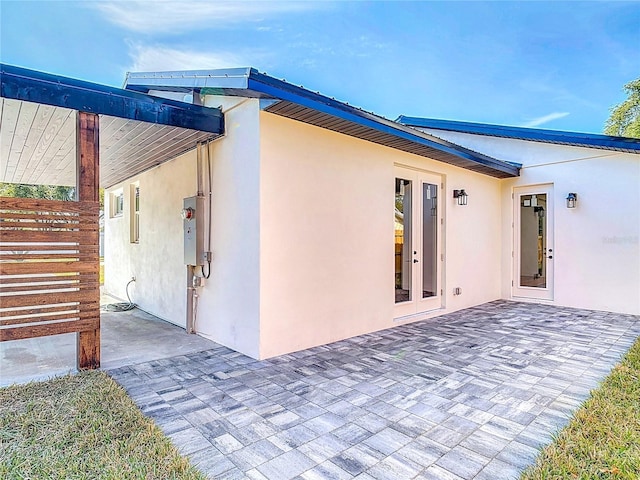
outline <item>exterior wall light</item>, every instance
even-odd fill
[[[577,202],[577,194],[575,193],[568,193],[568,195],[566,198],[566,204],[567,208],[576,208]]]
[[[453,190],[453,197],[458,200],[457,201],[458,205],[467,205],[468,197],[468,195],[463,188],[459,190]]]

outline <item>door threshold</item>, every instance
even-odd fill
[[[512,301],[517,301],[533,303],[546,304],[552,305],[555,304],[554,299],[547,299],[531,297],[512,295],[511,298]]]
[[[425,320],[431,317],[434,313],[443,311],[446,309],[443,307],[439,307],[437,308],[418,313],[394,318],[393,321],[395,323],[401,323],[417,321],[421,320]]]

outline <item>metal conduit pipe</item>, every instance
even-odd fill
[[[186,331],[191,334],[195,332],[195,319],[194,312],[195,288],[193,284],[195,276],[194,273],[194,266],[188,265],[187,268],[187,298],[186,321]]]
[[[197,267],[193,265],[187,265],[187,292],[186,325],[186,331],[191,334],[196,333],[196,311],[195,307],[196,295],[196,279],[195,270]],[[203,186],[203,175],[202,171],[203,159],[203,144],[199,142],[196,147],[196,170],[197,192],[197,196],[203,196],[204,187]]]
[[[211,219],[212,213],[212,170],[211,166],[212,148],[212,142],[219,139],[217,138],[204,143],[198,143],[196,149],[197,191],[197,196],[204,197],[205,185],[208,190],[208,199],[206,213],[204,216],[206,224],[206,252],[208,267],[206,275],[203,264],[199,266],[193,265],[187,265],[187,298],[186,321],[186,331],[189,333],[196,333],[197,307],[198,297],[197,288],[202,286],[202,278],[208,279],[211,273],[211,263],[212,223]],[[205,159],[207,168],[206,181],[206,186],[204,179],[204,166]],[[197,272],[200,267],[200,273]]]

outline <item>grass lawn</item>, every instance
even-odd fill
[[[598,389],[594,390],[589,398],[576,413],[567,427],[560,432],[553,443],[541,452],[537,460],[536,465],[523,473],[521,480],[556,479],[623,479],[636,480],[640,479],[640,339],[638,339],[624,358],[613,370]]]
[[[56,379],[0,389],[0,478],[9,479],[204,479],[181,455],[169,440],[151,420],[145,418],[123,389],[104,373],[93,371]]]

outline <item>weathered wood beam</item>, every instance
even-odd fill
[[[220,135],[224,133],[224,117],[220,109],[206,107],[165,99],[123,89],[93,83],[0,63],[1,77],[0,93],[2,97],[38,103],[116,117],[184,128]]]
[[[77,114],[77,178],[77,194],[79,202],[99,202],[99,118],[97,114],[80,111]],[[100,367],[100,315],[98,311],[94,329],[81,331],[77,334],[77,369],[95,369]],[[99,286],[84,293],[89,297],[81,300],[79,310],[83,312],[90,309],[89,305],[99,303],[100,299]],[[99,258],[97,253],[94,258],[95,268],[92,279],[93,283],[99,283]],[[98,218],[96,214],[95,219],[97,224]]]

